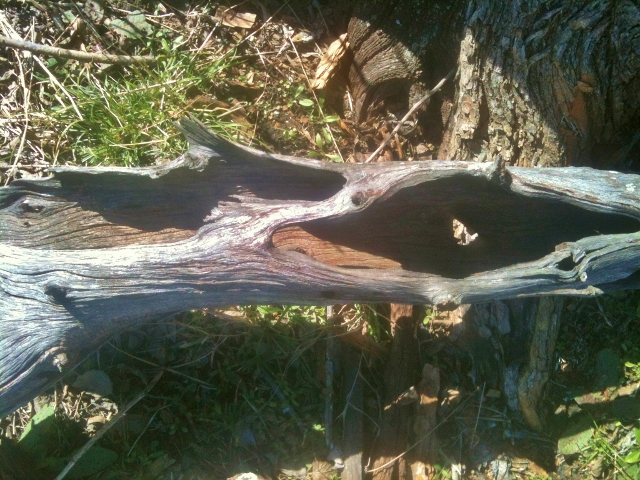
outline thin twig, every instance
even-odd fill
[[[207,387],[214,389],[217,387],[209,383],[194,377],[187,375],[169,367],[163,367],[152,362],[136,356],[130,353],[120,349],[110,342],[107,343],[116,350],[130,357],[148,365],[158,368],[162,368],[166,371],[186,378],[195,382],[206,386]]]
[[[92,53],[60,48],[26,41],[18,39],[0,36],[0,46],[4,46],[28,51],[36,54],[56,57],[67,58],[84,62],[94,62],[108,64],[118,64],[122,65],[136,63],[150,63],[159,60],[155,57],[151,56],[135,56]]]
[[[307,84],[312,93],[317,104],[319,110],[324,120],[325,115],[316,95],[313,85],[309,77],[306,72],[304,65],[295,45],[291,37],[289,35],[288,39],[300,63],[300,65],[307,82]],[[324,122],[327,130],[332,140],[332,142],[342,161],[344,164],[344,158],[339,148],[332,131],[328,123]],[[297,15],[293,8],[289,5],[290,10],[300,23],[302,23],[300,19]],[[318,47],[317,42],[315,47]],[[323,20],[324,23],[324,17]]]
[[[471,445],[474,449],[477,444],[478,443],[474,443],[474,438],[476,434],[477,428],[479,422],[481,410],[482,410],[482,406],[486,384],[484,381],[483,385],[479,403],[478,412],[474,427],[473,432],[471,436]]]
[[[78,107],[71,94],[67,90],[57,79],[44,63],[38,56],[33,56],[35,60],[39,65],[47,74],[52,83],[59,88],[62,92],[68,99],[77,115],[80,120],[85,120],[81,113]],[[61,102],[63,105],[65,103]]]
[[[79,450],[76,453],[61,473],[57,476],[55,480],[62,480],[85,453],[115,424],[135,405],[147,395],[160,379],[164,371],[160,370],[159,372],[143,390],[121,410],[101,429]]]
[[[407,113],[398,123],[391,133],[370,156],[366,159],[364,163],[368,163],[372,161],[388,144],[394,137],[395,135],[400,129],[404,123],[421,105],[441,88],[447,80],[451,79],[455,73],[456,69],[452,69],[438,84],[417,102],[413,105]]]
[[[73,98],[70,94],[45,65],[43,61],[37,56],[31,56],[47,74],[54,85],[60,89],[69,100],[81,121],[83,118]],[[5,15],[0,12],[0,22],[3,32],[11,38],[0,36],[0,39],[7,39],[8,40],[26,43],[32,43],[30,42],[24,42],[19,35],[11,25],[6,18]],[[56,96],[62,105],[65,107],[67,106]],[[0,45],[2,45],[2,41],[0,40]]]
[[[168,407],[170,405],[164,405],[164,406],[157,409],[150,418],[148,422],[147,423],[134,442],[129,451],[127,454],[127,457],[130,456],[133,450],[139,441],[150,426],[158,413],[163,409]]]
[[[16,53],[17,61],[20,73],[20,82],[23,89],[23,104],[24,126],[17,151],[14,156],[13,165],[7,175],[5,186],[10,182],[11,178],[15,176],[17,171],[16,165],[17,165],[24,149],[27,134],[29,127],[29,109],[31,93],[31,85],[33,77],[32,71],[31,74],[29,84],[27,84],[26,75],[26,68],[23,64],[22,56],[18,53]],[[17,33],[9,23],[4,15],[0,15],[0,25],[4,33],[17,35]],[[34,30],[32,24],[31,33],[32,35]]]

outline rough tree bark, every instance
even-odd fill
[[[640,137],[637,133],[640,121],[640,11],[636,2],[590,1],[534,1],[507,3],[490,0],[477,0],[467,3],[462,40],[459,45],[457,84],[438,158],[448,159],[491,158],[499,153],[509,164],[529,167],[587,165],[603,168],[627,169],[631,166],[640,167],[629,154]],[[508,332],[493,334],[502,346],[494,352],[502,358],[497,387],[502,389],[511,408],[519,410],[531,427],[542,431],[546,418],[539,403],[553,362],[553,354],[563,300],[542,297],[539,301],[511,301],[501,307],[491,304],[475,307],[475,324],[486,325],[487,319],[495,318],[496,308],[506,311]],[[529,348],[522,349],[522,340]]]
[[[499,152],[511,166],[551,166],[588,165],[625,168],[624,158],[637,139],[640,103],[640,10],[636,1],[571,0],[502,2],[495,0],[473,0],[466,7],[463,34],[459,47],[456,93],[439,157],[446,159],[466,159],[484,153],[490,157]]]

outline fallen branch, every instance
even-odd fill
[[[49,169],[52,177],[21,180],[0,189],[0,418],[36,396],[110,336],[133,325],[184,310],[240,304],[328,304],[372,302],[458,304],[547,294],[592,295],[639,285],[640,277],[640,176],[585,168],[531,169],[468,161],[398,162],[367,164],[338,164],[263,153],[228,142],[190,119],[180,123],[192,146],[187,153],[164,165],[145,168],[95,168],[62,166]],[[462,243],[455,235],[460,223],[476,238]]]
[[[123,65],[137,63],[151,63],[157,61],[157,58],[152,56],[135,56],[108,54],[91,53],[54,47],[22,40],[9,38],[4,36],[0,36],[0,46],[4,46],[28,51],[37,54],[71,59],[83,62],[92,62],[108,64],[118,64]]]

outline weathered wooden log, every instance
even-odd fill
[[[340,302],[459,303],[544,294],[595,294],[636,284],[640,265],[640,176],[581,168],[548,169],[506,168],[501,163],[433,162],[345,165],[267,154],[227,142],[191,120],[181,122],[192,147],[186,154],[163,166],[144,168],[106,168],[56,167],[49,178],[17,181],[0,190],[0,417],[5,415],[42,391],[111,335],[135,323],[179,311],[221,305],[257,303],[324,304]],[[454,235],[454,218],[479,237],[463,246]]]

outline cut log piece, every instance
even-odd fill
[[[349,74],[349,80],[354,101],[355,118],[357,122],[365,121],[374,113],[387,111],[393,113],[404,112],[427,92],[425,84],[433,85],[455,66],[464,11],[464,3],[439,0],[429,2],[400,0],[370,0],[366,2],[358,2],[349,24],[348,37],[353,56]]]
[[[419,397],[417,402],[415,422],[413,428],[418,444],[413,455],[415,459],[411,465],[412,479],[417,480],[428,480],[434,478],[436,474],[436,467],[439,445],[437,430],[438,425],[437,412],[439,402],[440,380],[440,369],[430,364],[425,364],[422,370],[422,378],[418,384],[416,391]]]
[[[31,399],[111,335],[131,325],[174,312],[219,305],[261,303],[328,304],[340,302],[461,303],[549,293],[592,295],[637,284],[640,261],[640,176],[582,168],[566,169],[504,168],[501,163],[435,162],[344,165],[266,154],[227,142],[191,120],[181,122],[192,146],[186,154],[164,166],[135,169],[66,167],[51,168],[52,178],[19,181],[0,189],[0,417]],[[465,246],[454,235],[454,218],[479,237]],[[305,241],[292,240],[285,232],[293,227],[295,232],[305,231]],[[379,269],[377,259],[394,263]],[[354,265],[351,251],[360,252]]]

